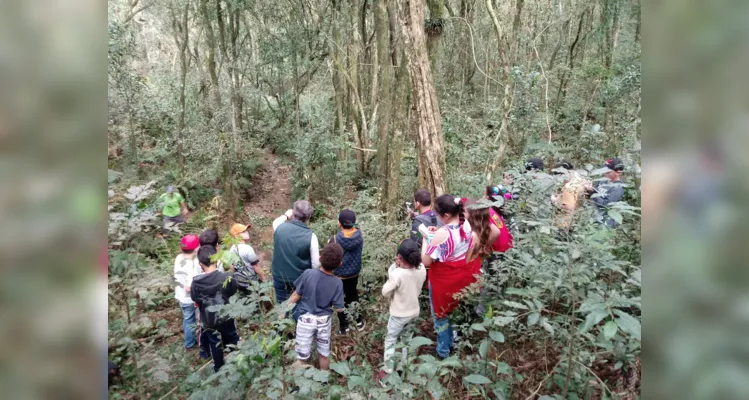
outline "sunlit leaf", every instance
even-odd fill
[[[504,334],[498,331],[492,331],[489,333],[489,337],[493,340],[497,342],[504,343],[505,339]]]
[[[463,378],[466,382],[479,385],[482,384],[487,384],[493,382],[486,377],[482,375],[475,374],[471,374],[471,375],[466,376]]]
[[[486,358],[490,345],[489,341],[487,340],[483,340],[480,345],[479,348],[479,355],[484,359]]]
[[[604,331],[604,337],[608,340],[609,340],[614,337],[618,329],[618,327],[615,321],[612,320],[607,322],[604,326],[603,333]]]

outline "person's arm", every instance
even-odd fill
[[[229,275],[225,290],[226,292],[227,297],[231,297],[233,295],[237,292],[237,285],[236,281],[233,277],[233,276]]]
[[[400,282],[399,275],[393,276],[389,274],[388,280],[387,281],[384,285],[382,289],[382,294],[383,296],[387,296],[392,292],[398,288]]]
[[[333,307],[336,312],[343,312],[345,304],[344,305],[343,286],[342,281],[339,280],[337,286],[336,293],[333,298]]]
[[[184,288],[188,294],[191,292],[191,287],[192,281],[195,275],[193,270],[188,270],[186,275]],[[193,262],[193,259],[189,261]]]
[[[429,267],[432,263],[434,261],[428,254],[427,256],[428,247],[427,240],[426,238],[422,238],[421,257],[422,263],[425,267]]]
[[[264,282],[266,280],[262,268],[260,264],[260,260],[254,250],[251,246],[247,245],[248,246],[243,248],[245,249],[244,254],[239,255],[241,259],[246,265],[250,265],[258,276],[260,280]]]
[[[299,295],[295,290],[290,297],[288,301],[289,304],[295,304],[301,299],[301,295]]]
[[[312,268],[319,268],[320,265],[319,243],[317,237],[313,232],[311,239],[310,248],[310,256],[311,260]]]
[[[198,300],[199,298],[199,290],[192,290],[192,287],[189,293],[192,300],[194,302],[199,305],[200,304]]]
[[[291,219],[292,211],[293,210],[287,210],[286,213],[285,213],[277,218],[272,222],[272,226],[274,231],[283,223]]]

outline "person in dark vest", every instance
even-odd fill
[[[344,250],[344,254],[342,264],[339,268],[335,269],[334,274],[342,280],[345,306],[348,308],[350,304],[359,302],[359,297],[357,288],[359,275],[362,267],[362,260],[363,238],[361,231],[356,227],[356,215],[352,210],[344,209],[338,214],[338,223],[341,231],[331,237],[328,243],[338,243]],[[348,333],[349,322],[345,312],[338,312],[340,327],[338,334],[344,334]],[[355,324],[358,331],[362,331],[365,327],[365,323],[360,313]]]
[[[312,232],[308,225],[314,210],[309,202],[305,200],[299,200],[294,203],[293,208],[273,221],[272,225],[274,230],[274,249],[272,261],[272,273],[276,299],[277,304],[281,304],[289,299],[294,290],[294,283],[302,274],[306,270],[320,267],[319,243],[317,236]],[[297,305],[292,312],[294,320],[298,320]]]

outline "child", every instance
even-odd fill
[[[363,239],[361,231],[356,226],[356,216],[354,212],[345,208],[338,214],[338,224],[341,231],[330,239],[329,243],[333,242],[339,244],[344,249],[343,262],[340,268],[335,270],[335,275],[339,277],[343,283],[344,302],[345,307],[349,307],[352,303],[359,303],[359,297],[357,288],[358,282],[358,277],[362,267],[362,257]],[[338,334],[347,334],[349,324],[345,312],[338,312],[340,327]],[[362,331],[366,327],[361,315],[357,317],[356,327],[358,331]]]
[[[252,226],[235,223],[231,228],[230,233],[232,237],[241,239],[240,243],[231,246],[230,251],[238,256],[240,260],[240,264],[244,267],[242,270],[247,272],[247,278],[254,281],[266,281],[259,258],[250,244],[250,235],[248,229]],[[238,273],[235,267],[235,278],[239,278]],[[238,282],[241,288],[243,282]],[[245,282],[245,288],[248,282]]]
[[[199,238],[195,235],[189,234],[182,237],[180,242],[182,253],[177,256],[174,263],[174,278],[177,284],[175,288],[175,297],[180,304],[183,315],[184,345],[187,350],[192,349],[196,343],[196,339],[192,327],[196,324],[194,303],[190,297],[190,288],[193,278],[199,273],[200,269],[195,250],[199,247]]]
[[[217,270],[216,262],[212,260],[217,252],[215,248],[210,245],[204,245],[198,249],[198,258],[203,274],[195,277],[192,282],[190,295],[192,299],[199,307],[201,321],[204,327],[203,338],[207,341],[214,363],[214,372],[218,372],[224,364],[223,348],[229,345],[236,345],[239,340],[234,318],[221,317],[214,307],[229,303],[229,299],[237,290],[236,282],[229,274]]]
[[[329,357],[330,349],[333,307],[338,313],[344,310],[343,282],[333,274],[333,270],[341,266],[344,252],[342,247],[335,243],[330,243],[322,251],[320,257],[321,269],[306,269],[294,283],[295,289],[289,300],[290,305],[298,302],[299,316],[296,332],[296,343],[297,361],[294,366],[299,366],[310,357],[312,341],[316,337],[320,369],[325,370],[329,369],[330,362]]]
[[[388,279],[382,290],[383,295],[392,297],[389,310],[388,331],[385,341],[384,362],[385,366],[380,373],[381,379],[385,374],[392,373],[394,363],[390,362],[394,355],[396,342],[404,327],[418,317],[420,311],[418,298],[426,278],[426,270],[421,263],[421,256],[418,244],[410,238],[402,241],[398,248],[395,263],[391,265],[388,271]]]

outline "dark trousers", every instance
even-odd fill
[[[273,276],[273,281],[275,293],[276,300],[277,306],[288,300],[291,296],[295,289],[295,288],[292,282],[285,282]],[[298,303],[293,306],[292,312],[292,317],[296,322],[299,316],[298,313]]]
[[[234,319],[231,319],[213,328],[204,328],[204,337],[208,343],[214,364],[214,371],[217,372],[224,364],[224,347],[228,345],[237,345],[239,338]]]
[[[345,307],[349,307],[350,303],[359,302],[359,297],[357,288],[358,284],[358,275],[352,278],[342,279],[343,286],[344,300]],[[339,312],[338,314],[340,325],[340,329],[343,330],[347,329],[349,325],[349,322],[346,315],[344,310],[344,312]],[[357,318],[357,322],[360,322],[362,320],[362,316],[360,314]]]

